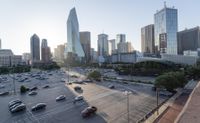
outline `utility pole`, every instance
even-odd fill
[[[127,95],[127,114],[128,116],[127,115],[128,119],[128,123],[129,123],[129,92]]]
[[[158,109],[159,103],[159,89],[160,88],[156,87],[156,91],[157,103],[157,115],[159,115],[159,107]]]

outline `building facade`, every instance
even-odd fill
[[[109,40],[110,45],[110,49],[109,49],[111,53],[111,54],[116,53],[117,53],[116,44],[116,40],[114,39],[110,39],[112,40]]]
[[[30,50],[31,54],[31,61],[34,62],[40,61],[40,41],[39,37],[35,34],[30,38],[30,46],[31,52]]]
[[[58,45],[54,50],[54,59],[55,61],[60,63],[64,63],[64,57],[65,59],[64,55],[65,49],[65,45]]]
[[[41,58],[42,62],[47,63],[49,63],[51,60],[51,51],[49,46],[48,48],[48,44],[46,39],[43,39],[41,45]]]
[[[0,67],[4,67],[2,66],[7,67],[8,67],[20,65],[22,64],[22,56],[20,55],[14,55],[12,51],[9,49],[0,49]]]
[[[104,34],[99,34],[98,37],[98,47],[97,45],[98,49],[98,56],[102,56],[105,57],[109,55],[109,46],[108,39],[108,35]]]
[[[68,17],[67,24],[67,46],[65,52],[66,50],[66,53],[67,57],[65,58],[71,58],[69,57],[68,57],[68,53],[73,54],[74,54],[73,56],[77,56],[77,59],[81,60],[81,59],[85,57],[85,55],[84,51],[80,42],[79,27],[78,19],[77,16],[75,8],[74,8],[72,9],[71,9]],[[69,55],[71,56],[73,55]]]
[[[200,28],[198,27],[194,27],[196,28],[186,29],[177,33],[178,43],[178,54],[184,54],[182,53],[186,50],[190,50],[195,51],[199,48],[200,48]]]
[[[87,63],[89,63],[91,59],[90,56],[91,42],[91,36],[90,32],[86,31],[84,32],[80,32],[80,41],[85,54],[85,59]]]
[[[177,54],[177,40],[178,22],[178,10],[173,7],[174,8],[169,8],[165,5],[163,9],[159,11],[158,10],[156,14],[154,14],[154,20],[155,42],[155,49],[156,53],[162,53],[173,54]]]
[[[23,53],[22,56],[22,61],[26,63],[28,66],[30,64],[31,58],[31,54],[29,53]]]
[[[154,25],[152,24],[150,25],[148,25],[142,28],[141,31],[141,51],[144,53],[154,53]]]
[[[118,43],[118,51],[117,49],[118,53],[129,53],[133,51],[133,48],[130,42],[122,42]]]

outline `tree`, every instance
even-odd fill
[[[184,87],[184,86],[187,82],[186,78],[185,77],[183,72],[168,72],[170,73],[166,73],[157,77],[155,81],[155,87],[162,88],[164,88],[168,90],[169,91],[174,92],[174,88],[175,89],[179,87]]]
[[[94,71],[89,73],[87,78],[89,79],[93,79],[99,81],[100,81],[101,77],[101,73],[98,71]]]
[[[20,88],[20,92],[23,93],[25,93],[27,90],[25,86],[23,84]]]

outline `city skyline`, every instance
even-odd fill
[[[12,49],[15,54],[21,54],[24,52],[30,52],[29,41],[30,37],[35,33],[42,39],[44,38],[48,40],[49,45],[53,50],[57,45],[65,43],[67,41],[66,28],[66,21],[68,16],[69,10],[75,6],[77,10],[77,14],[79,21],[80,31],[91,31],[91,42],[93,48],[97,49],[97,36],[103,32],[109,35],[109,39],[115,39],[117,34],[121,33],[126,34],[127,40],[131,42],[134,49],[141,51],[141,46],[140,31],[141,27],[149,24],[153,24],[153,16],[156,12],[156,10],[161,10],[164,5],[164,0],[158,0],[149,2],[145,1],[147,4],[143,4],[144,0],[140,1],[132,1],[128,0],[122,1],[108,1],[104,0],[100,1],[93,1],[89,0],[85,1],[81,0],[74,2],[73,0],[69,1],[62,1],[58,2],[53,0],[35,1],[28,1],[22,0],[18,1],[10,0],[1,2],[0,6],[1,10],[0,13],[4,18],[0,24],[0,37],[2,41],[2,48],[7,49]],[[178,25],[179,23],[178,30],[180,31],[187,27],[188,28],[192,28],[199,25],[200,18],[197,18],[192,12],[198,11],[198,6],[199,1],[193,0],[193,2],[185,0],[181,2],[169,0],[167,2],[167,6],[170,7],[174,6],[179,12],[178,16],[179,20]],[[184,8],[191,4],[194,8],[186,9]],[[106,21],[102,21],[102,17],[106,19]],[[23,47],[24,51],[20,51]],[[20,42],[21,45],[16,45]],[[151,7],[148,5],[152,3]],[[187,18],[183,17],[187,15]],[[119,18],[119,21],[116,19]]]

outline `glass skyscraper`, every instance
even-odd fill
[[[67,24],[67,46],[65,51],[68,58],[68,54],[72,54],[70,53],[77,55],[79,59],[80,58],[86,57],[85,56],[85,54],[81,45],[80,41],[79,26],[78,20],[75,8],[73,8],[73,10],[72,8],[68,17]]]
[[[173,8],[169,8],[165,6],[162,10],[161,10],[157,12],[154,16],[154,20],[155,36],[155,51],[158,53],[177,54],[177,38],[178,24],[178,20],[177,13],[178,15],[177,9]]]

